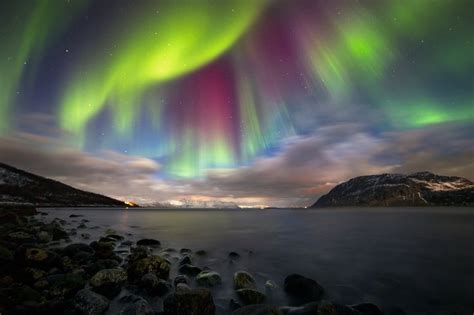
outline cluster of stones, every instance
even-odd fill
[[[216,308],[210,288],[218,287],[222,283],[221,274],[206,267],[202,268],[193,264],[194,257],[207,255],[203,250],[194,252],[185,248],[180,250],[180,260],[175,263],[179,274],[173,279],[169,279],[173,264],[169,254],[174,249],[162,249],[159,256],[152,253],[162,244],[156,239],[141,239],[132,247],[133,243],[109,228],[99,240],[88,243],[71,243],[69,235],[79,235],[85,241],[91,237],[88,233],[78,234],[78,230],[87,228],[87,219],[76,220],[82,215],[70,215],[79,226],[67,229],[68,222],[56,218],[48,224],[34,217],[28,218],[20,217],[13,213],[0,213],[0,314],[105,314],[141,315],[156,314],[183,315],[207,315],[216,313]],[[374,304],[361,304],[353,306],[340,305],[326,300],[323,288],[314,280],[298,275],[291,275],[286,278],[283,285],[291,306],[272,306],[267,295],[278,286],[270,280],[265,283],[265,294],[260,290],[254,277],[246,271],[237,271],[232,278],[236,298],[230,298],[227,313],[256,315],[277,314],[313,314],[326,315],[353,314],[372,315],[383,314]],[[239,259],[240,255],[232,251],[227,258],[231,260]],[[127,253],[124,260],[118,253]],[[70,242],[64,246],[59,246],[63,242]]]

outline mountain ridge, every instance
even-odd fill
[[[474,206],[474,182],[462,177],[437,175],[427,171],[408,174],[392,174],[388,173],[376,175],[369,175],[356,177],[337,185],[329,192],[321,197],[311,206],[312,208],[319,207],[376,206],[390,207],[391,206]]]
[[[125,202],[118,200],[99,194],[78,189],[55,180],[31,173],[0,162],[0,206],[25,205],[40,207],[75,206],[128,206]]]

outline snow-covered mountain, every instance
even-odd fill
[[[97,194],[76,189],[72,187],[59,182],[24,171],[2,163],[0,163],[0,206],[22,205],[43,206],[127,206],[124,202],[112,198]]]
[[[184,208],[188,209],[192,208],[197,209],[206,209],[210,208],[217,209],[239,209],[240,207],[236,204],[232,202],[228,202],[216,200],[199,201],[195,200],[187,199],[182,199],[178,201],[158,202],[145,205],[146,207],[161,208],[168,208],[166,209],[175,208]]]
[[[351,206],[474,206],[474,182],[464,178],[451,176],[442,176],[427,172],[419,172],[410,175],[396,174],[386,174],[357,177],[336,186],[327,194],[321,197],[312,207]]]

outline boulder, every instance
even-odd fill
[[[47,243],[51,241],[52,241],[53,237],[51,234],[46,231],[40,231],[37,235],[37,237],[40,242]]]
[[[203,256],[207,255],[207,252],[204,250],[199,250],[194,253],[198,256]]]
[[[154,273],[157,277],[165,280],[168,279],[170,269],[170,265],[167,261],[160,257],[155,255],[140,259],[130,264],[127,270],[129,280],[132,282],[136,282],[140,280],[145,274],[150,273]]]
[[[284,289],[288,296],[290,297],[292,305],[301,305],[309,302],[321,300],[324,294],[324,290],[316,281],[297,274],[293,274],[285,278],[284,285]]]
[[[265,301],[266,297],[263,293],[257,290],[253,289],[243,288],[245,289],[240,289],[236,290],[236,292],[241,301],[246,305],[255,304],[261,304]]]
[[[206,270],[201,272],[196,276],[196,281],[198,285],[203,286],[212,287],[221,283],[222,282],[220,274],[214,271],[210,271]]]
[[[179,272],[186,275],[191,276],[195,276],[199,274],[202,270],[202,269],[196,266],[189,264],[184,264],[179,267]]]
[[[234,275],[233,279],[234,283],[234,288],[238,290],[239,289],[247,288],[254,289],[256,288],[256,282],[252,275],[245,271],[237,271]]]
[[[180,267],[181,266],[186,264],[191,265],[192,263],[191,259],[189,255],[184,256],[179,262]]]
[[[139,246],[135,247],[132,247],[131,250],[131,254],[127,257],[130,263],[134,262],[147,257],[149,256],[151,252],[150,251],[146,246]]]
[[[93,242],[89,245],[95,250],[95,255],[99,258],[103,259],[110,258],[115,254],[113,252],[115,245],[113,242]]]
[[[171,286],[165,280],[161,279],[158,278],[155,274],[151,273],[146,273],[142,278],[140,282],[141,286],[146,290],[148,294],[153,295],[162,296],[166,294],[171,288]]]
[[[232,312],[232,315],[282,315],[282,312],[278,309],[272,306],[268,305],[261,304],[258,304],[254,305],[250,305],[242,307],[237,309]]]
[[[75,254],[79,252],[85,252],[93,254],[94,253],[94,249],[90,246],[86,244],[80,243],[74,243],[68,245],[63,249],[63,253],[68,256],[70,257],[74,257]]]
[[[185,275],[177,275],[174,279],[174,285],[176,288],[177,284],[181,283],[188,284],[189,282],[189,280],[187,276]]]
[[[153,239],[142,239],[136,242],[138,243],[135,244],[142,246],[160,246],[160,241]]]
[[[100,315],[104,313],[108,308],[109,304],[109,300],[105,297],[88,289],[84,289],[77,292],[74,298],[74,305],[76,312],[82,315]]]
[[[93,288],[94,291],[106,296],[106,297],[111,298],[115,297],[121,290],[122,285],[124,284],[127,279],[127,274],[124,269],[118,268],[113,269],[106,269],[98,271],[90,280],[90,284]]]
[[[181,253],[179,254],[191,254],[192,252],[192,250],[188,248],[181,248],[179,252]]]
[[[379,307],[371,303],[361,303],[363,304],[352,305],[351,307],[356,310],[358,310],[361,314],[366,315],[382,315],[384,314],[380,309]]]
[[[211,294],[209,290],[201,288],[193,290],[183,290],[170,295],[164,300],[164,313],[168,315],[186,315],[190,314],[197,315],[215,315],[215,307],[213,299]]]
[[[23,304],[28,301],[40,302],[42,297],[41,294],[29,286],[25,285],[13,284],[7,288],[0,288],[0,312],[7,314],[17,314],[16,307]]]
[[[238,259],[240,258],[240,254],[236,253],[238,252],[233,252],[233,251],[229,253],[228,256],[230,259]]]
[[[0,246],[0,264],[13,261],[14,256],[12,252],[8,249],[6,247]]]
[[[34,235],[31,234],[24,231],[16,231],[8,234],[8,239],[12,242],[19,244],[31,242],[33,242],[36,240],[35,239]]]
[[[16,250],[15,255],[15,261],[21,265],[29,266],[44,269],[51,268],[59,262],[58,256],[55,252],[51,251],[41,248],[37,247],[33,247],[29,245],[22,245]]]
[[[51,285],[49,291],[49,295],[53,298],[70,298],[74,296],[77,292],[83,288],[85,284],[85,279],[80,275],[72,273],[68,274],[57,275],[56,277],[48,277],[48,281]]]
[[[121,312],[120,310],[120,315],[154,315],[155,313],[150,304],[143,298],[135,295],[131,295],[121,299],[121,301],[128,301],[128,304],[122,308]]]

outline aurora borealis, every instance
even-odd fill
[[[451,175],[473,177],[474,117],[474,6],[471,0],[443,0],[383,1],[361,0],[313,1],[215,0],[148,1],[23,0],[1,2],[0,99],[0,158],[77,186],[140,202],[177,200],[181,198],[220,199],[250,205],[304,205],[337,183],[352,176],[388,171],[411,171],[421,167]],[[76,156],[69,163],[77,163],[77,171],[61,171],[59,166],[17,157],[20,151],[52,161],[57,157]],[[116,184],[127,179],[134,188]],[[100,174],[86,180],[84,173]]]

